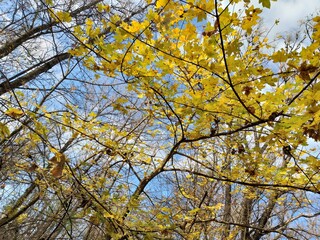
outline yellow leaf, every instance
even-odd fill
[[[96,118],[97,114],[94,112],[90,112],[89,115],[90,117],[95,118]]]
[[[189,214],[193,215],[200,211],[202,209],[198,208],[196,208],[194,209],[189,211]]]
[[[100,2],[97,6],[99,12],[104,12],[102,11],[109,12],[110,12],[110,6],[109,5],[105,5],[101,3]]]
[[[24,114],[22,110],[14,108],[10,108],[4,113],[7,115],[11,117],[16,118],[20,117]]]
[[[279,50],[272,55],[271,57],[274,62],[282,62],[286,61],[288,57],[287,56],[284,49],[281,49]]]
[[[156,4],[156,8],[159,8],[163,7],[167,4],[168,0],[157,0]]]
[[[131,22],[131,25],[128,30],[129,31],[133,33],[138,32],[136,31],[142,30],[142,24],[137,21],[132,20],[134,21]]]
[[[56,12],[55,14],[57,17],[59,21],[64,22],[71,22],[72,18],[70,15],[70,13],[61,11]]]
[[[317,16],[313,18],[313,21],[318,22],[320,22],[320,16]]]
[[[53,0],[46,0],[46,2],[45,0],[46,4],[51,6],[52,4],[53,6]]]
[[[172,212],[171,211],[171,209],[167,207],[163,207],[162,206],[161,211],[168,213]]]
[[[105,214],[104,212],[104,217],[107,218],[114,218],[114,215],[108,212],[106,212]]]
[[[10,131],[9,129],[5,124],[1,123],[0,124],[0,137],[5,138],[9,136],[10,135]]]
[[[144,98],[145,94],[144,96],[144,93],[139,93],[138,96],[138,98]]]
[[[22,223],[28,216],[28,214],[26,213],[22,213],[24,214],[20,214],[17,219],[16,219],[18,223]]]

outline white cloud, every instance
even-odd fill
[[[292,32],[298,29],[300,22],[315,13],[320,11],[320,0],[279,0],[275,2],[272,2],[270,9],[264,9],[262,15],[264,22],[267,27],[271,27],[275,22],[276,20],[280,20],[280,23],[272,29],[271,36],[273,36],[279,33]]]
[[[271,0],[271,9],[264,8],[263,7],[259,0],[251,0],[251,3],[255,6],[259,8],[263,8],[263,10],[260,16],[263,18],[263,25],[267,30],[272,29],[268,36],[271,40],[280,33],[285,34],[285,33],[296,32],[299,28],[301,21],[306,20],[306,18],[316,14],[316,13],[320,14],[320,0],[276,0],[278,1]],[[241,2],[233,7],[233,11],[241,11],[245,3]],[[229,0],[225,0],[222,5],[226,6],[229,2]],[[278,25],[274,26],[276,20],[280,21]]]

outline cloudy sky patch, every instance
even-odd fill
[[[273,2],[270,9],[265,8],[261,16],[263,17],[265,25],[269,28],[274,24],[276,20],[280,20],[279,24],[272,29],[271,35],[274,36],[280,33],[286,33],[292,32],[298,29],[300,25],[301,21],[306,20],[308,16],[310,18],[314,14],[320,11],[320,0],[277,0],[279,1]],[[254,1],[258,3],[258,0]]]

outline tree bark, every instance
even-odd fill
[[[72,58],[72,54],[65,52],[67,53],[62,53],[50,58],[45,61],[38,67],[15,79],[16,80],[10,81],[6,80],[0,84],[0,95],[2,95],[12,90],[13,89],[20,87],[33,80],[41,74],[46,72],[52,68],[57,64],[67,59]]]
[[[34,35],[41,32],[42,31],[50,29],[53,26],[57,25],[60,21],[52,21],[52,22],[44,24],[41,25],[31,29],[23,34],[19,37],[10,40],[5,43],[0,49],[0,58],[4,58],[3,57],[8,55],[9,54],[22,44],[28,40],[34,37]],[[77,16],[80,13],[92,7],[100,2],[102,2],[102,0],[95,0],[97,1],[93,1],[87,5],[81,7],[70,13],[70,16],[73,17]]]

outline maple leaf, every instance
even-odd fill
[[[57,17],[59,21],[64,22],[71,22],[72,18],[70,15],[70,13],[62,11],[59,11],[55,13],[56,17],[56,19]]]
[[[63,171],[66,161],[66,156],[62,153],[61,153],[56,150],[52,148],[51,149],[51,150],[55,155],[48,161],[52,164],[51,171],[50,171],[53,177],[58,178],[60,178],[62,175]]]
[[[271,6],[270,0],[259,0],[259,3],[261,3],[263,7],[270,8]]]

